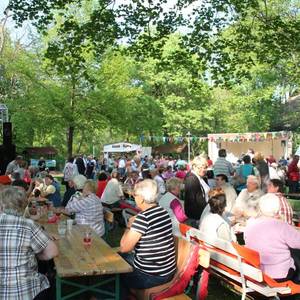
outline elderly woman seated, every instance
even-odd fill
[[[210,191],[209,194],[209,199],[208,203],[210,208],[209,212],[203,216],[200,220],[199,230],[204,233],[210,236],[210,237],[214,237],[223,239],[231,241],[231,240],[235,240],[235,235],[231,234],[231,230],[230,226],[226,220],[222,216],[225,210],[226,206],[226,195],[222,189],[218,188]]]
[[[247,177],[246,188],[247,189],[243,189],[238,196],[235,202],[235,204],[232,212],[236,217],[238,219],[244,218],[247,219],[250,217],[253,217],[257,215],[258,211],[258,202],[259,198],[263,195],[263,193],[260,188],[260,181],[258,177],[251,175]]]
[[[245,242],[247,247],[257,251],[260,255],[261,264],[261,268],[266,274],[280,282],[280,281],[291,280],[296,281],[296,270],[294,260],[291,254],[291,248],[300,249],[300,232],[290,225],[280,219],[280,203],[279,198],[272,194],[268,194],[260,198],[258,205],[260,212],[259,217],[248,220],[244,233]]]
[[[76,213],[76,222],[79,224],[86,224],[91,226],[99,236],[103,236],[105,232],[104,223],[103,212],[103,208],[100,199],[95,195],[96,190],[96,186],[94,180],[86,180],[83,187],[82,195],[73,196],[68,203],[65,209],[67,213]],[[82,176],[81,174],[77,176]]]
[[[158,202],[160,206],[161,206],[167,210],[172,220],[173,232],[174,235],[181,236],[181,234],[179,228],[179,223],[181,223],[187,220],[187,217],[184,212],[183,205],[179,198],[182,182],[180,179],[174,177],[166,181],[167,192],[160,198]]]
[[[38,273],[38,265],[37,258],[40,260],[49,260],[58,255],[58,250],[55,244],[39,225],[35,224],[33,220],[27,219],[22,216],[26,200],[26,196],[25,192],[15,187],[7,187],[0,191],[0,230],[1,240],[0,255],[1,277],[0,299],[13,300],[27,300],[48,299],[47,290],[49,287],[49,282],[45,275]]]
[[[111,208],[120,206],[119,205],[119,201],[124,198],[124,196],[121,184],[119,180],[119,174],[115,169],[111,174],[111,178],[108,182],[101,197],[101,200],[104,205],[109,207]]]
[[[168,212],[162,207],[157,205],[157,198],[158,190],[156,182],[150,179],[147,179],[135,185],[134,194],[136,204],[142,211],[130,219],[129,218],[128,228],[123,235],[120,244],[120,251],[122,256],[133,266],[134,270],[132,273],[121,275],[122,293],[121,298],[126,299],[129,288],[142,289],[154,287],[171,281],[176,271],[175,248],[172,230],[172,223]],[[135,253],[130,253],[133,249]]]

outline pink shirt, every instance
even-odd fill
[[[246,246],[260,253],[261,268],[266,274],[273,278],[278,279],[286,277],[289,269],[291,268],[295,269],[294,261],[291,257],[289,248],[293,248],[300,249],[300,232],[298,231],[292,226],[280,220],[266,217],[262,217],[255,219],[250,219],[247,223],[244,233],[244,237]]]

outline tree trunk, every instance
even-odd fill
[[[74,132],[74,128],[73,126],[69,126],[68,128],[67,135],[67,150],[68,158],[72,157],[73,155],[73,140]]]
[[[76,81],[74,77],[72,79],[72,88],[70,98],[70,108],[72,121],[69,124],[69,126],[67,132],[67,152],[68,158],[72,157],[73,155],[73,147],[74,129],[74,118],[73,120],[74,113],[75,101],[75,97]]]

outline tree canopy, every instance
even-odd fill
[[[29,47],[24,47],[21,42],[12,40],[3,21],[2,26],[4,34],[0,49],[0,97],[9,107],[16,134],[17,145],[21,148],[27,145],[52,144],[68,155],[81,151],[91,151],[91,145],[119,139],[126,139],[138,142],[141,135],[184,136],[189,131],[196,135],[205,135],[212,132],[245,131],[264,131],[288,129],[291,123],[295,129],[299,123],[293,113],[285,109],[286,95],[298,94],[299,89],[300,33],[299,2],[291,0],[199,1],[188,0],[166,1],[150,1],[133,0],[129,1],[79,0],[11,0],[6,11],[7,16],[11,15],[18,26],[28,20],[38,31],[38,40]],[[285,118],[280,117],[285,111]]]

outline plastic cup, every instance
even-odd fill
[[[83,242],[84,246],[87,247],[91,246],[92,242],[91,231],[87,231],[84,233]]]
[[[70,232],[72,230],[73,222],[73,220],[72,219],[68,219],[67,222],[67,228]]]
[[[66,232],[67,228],[66,223],[64,222],[59,222],[58,225],[58,234],[62,236],[64,236]]]

